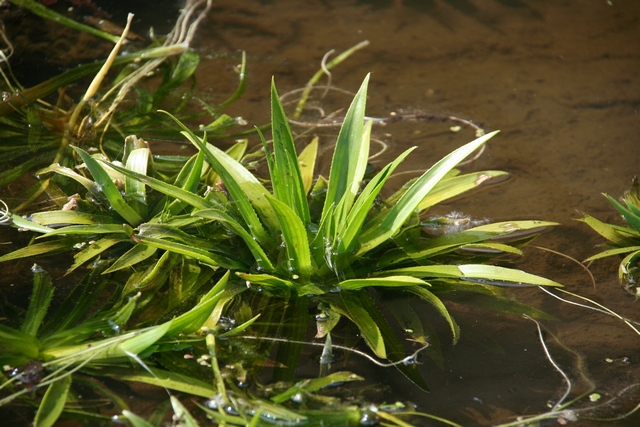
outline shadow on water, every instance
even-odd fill
[[[230,107],[230,114],[241,114],[250,124],[268,122],[268,84],[273,74],[282,92],[303,86],[330,49],[341,51],[366,39],[371,45],[333,70],[333,85],[355,91],[366,72],[372,72],[367,113],[385,118],[390,112],[417,111],[450,114],[480,123],[488,130],[502,130],[472,169],[499,169],[511,172],[511,180],[439,207],[444,211],[462,211],[475,217],[497,220],[535,218],[559,222],[563,225],[535,243],[581,260],[595,253],[601,239],[576,220],[582,210],[609,222],[617,222],[616,214],[601,193],[620,196],[629,186],[640,160],[640,37],[640,2],[595,0],[588,2],[442,0],[270,1],[217,2],[196,38],[196,48],[204,58],[196,76],[202,97],[216,102],[233,92],[239,50],[246,50],[249,58],[249,86],[243,98]],[[535,324],[523,318],[498,315],[451,302],[450,308],[462,327],[462,339],[456,346],[450,345],[445,323],[434,322],[444,348],[442,366],[424,357],[420,369],[432,390],[427,394],[411,384],[395,369],[378,369],[351,355],[335,366],[375,380],[381,401],[413,401],[419,409],[466,425],[489,425],[514,421],[516,416],[544,412],[564,394],[566,384],[544,355]],[[563,303],[537,290],[516,291],[517,298],[555,316],[557,321],[544,323],[550,353],[575,384],[572,398],[593,385],[604,400],[620,396],[614,403],[591,413],[605,419],[629,411],[640,401],[640,388],[627,388],[640,382],[638,337],[621,322],[601,314]],[[615,259],[596,262],[591,268],[598,284],[595,290],[582,268],[554,254],[530,248],[520,268],[562,282],[568,290],[582,294],[629,318],[638,318],[634,300],[617,284]],[[451,134],[447,125],[418,122],[376,128],[375,135],[390,146],[382,165],[411,145],[420,147],[404,166],[406,170],[421,170],[472,137],[470,133]],[[636,425],[640,420],[636,414],[614,425]],[[327,112],[345,105],[323,105]],[[597,405],[580,401],[577,408]],[[424,306],[425,315],[437,316]]]

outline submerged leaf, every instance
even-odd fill
[[[34,420],[34,427],[51,427],[55,424],[62,412],[66,403],[72,381],[71,375],[67,373],[64,373],[61,378],[54,381],[51,384],[48,388],[40,404]]]

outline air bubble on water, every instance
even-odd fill
[[[111,422],[118,424],[125,424],[125,419],[120,415],[113,415],[111,418]]]
[[[305,400],[305,396],[300,392],[298,392],[291,397],[291,400],[296,403],[303,403]]]
[[[224,410],[227,414],[232,415],[239,415],[240,413],[231,405],[226,405],[224,408]]]
[[[44,273],[44,270],[37,264],[33,264],[32,268],[31,266],[31,271],[35,274],[40,274]]]
[[[215,410],[219,408],[224,402],[224,400],[221,394],[216,395],[210,399],[205,401],[204,404],[207,408]]]
[[[360,425],[367,426],[373,426],[379,424],[380,419],[377,415],[377,408],[373,405],[369,407],[362,410],[360,420]]]
[[[115,334],[119,334],[122,332],[121,329],[120,325],[111,320],[109,320],[108,323],[111,328],[111,329]]]

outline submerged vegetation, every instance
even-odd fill
[[[558,224],[539,220],[476,222],[458,215],[431,215],[430,208],[505,175],[502,171],[461,172],[460,165],[498,132],[484,134],[455,150],[397,190],[384,185],[415,148],[407,150],[373,174],[368,169],[373,120],[365,116],[368,75],[354,97],[336,137],[328,178],[314,170],[320,152],[317,138],[299,151],[274,81],[270,87],[271,126],[251,130],[262,144],[252,151],[246,138],[223,150],[210,141],[250,132],[231,130],[243,121],[223,114],[223,109],[241,95],[246,84],[245,57],[238,69],[240,84],[231,98],[214,107],[200,103],[203,112],[212,116],[211,124],[193,130],[188,123],[204,113],[194,112],[187,95],[179,103],[167,102],[178,88],[193,87],[198,57],[188,46],[211,1],[188,1],[172,33],[135,53],[117,56],[129,28],[117,39],[111,57],[99,64],[87,64],[26,90],[3,70],[6,88],[12,94],[0,111],[2,147],[0,182],[3,186],[33,171],[39,179],[16,207],[2,201],[2,223],[33,237],[28,243],[0,256],[0,263],[32,264],[33,287],[27,308],[4,303],[0,335],[0,361],[5,379],[0,387],[0,407],[12,409],[16,419],[48,427],[61,418],[107,424],[113,421],[137,426],[160,426],[170,413],[176,425],[195,426],[208,418],[221,425],[408,425],[421,417],[452,425],[456,424],[416,410],[410,403],[374,404],[354,384],[365,379],[354,372],[334,370],[338,352],[399,371],[424,391],[429,387],[417,366],[420,353],[441,359],[432,319],[420,312],[413,300],[429,304],[447,324],[455,344],[461,330],[446,304],[447,300],[534,319],[551,319],[547,314],[514,300],[509,289],[530,286],[561,289],[558,282],[509,267],[510,261],[543,230]],[[150,413],[136,413],[117,390],[123,382],[163,387],[169,395]],[[53,106],[42,101],[46,95],[91,73],[98,73],[79,102]],[[192,156],[156,154],[145,140],[160,135],[178,136],[194,148]],[[45,256],[53,256],[64,268],[65,289],[54,284]],[[549,414],[531,418],[531,422],[574,415],[563,401],[568,391]],[[640,222],[637,187],[620,209]],[[24,0],[15,2],[54,19],[41,4]],[[309,93],[307,88],[294,114],[297,118]],[[33,207],[44,200],[55,203],[44,210]],[[267,173],[256,172],[255,163],[266,164]],[[302,355],[317,359],[309,368]],[[151,70],[161,79],[148,81]]]

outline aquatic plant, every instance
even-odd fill
[[[327,397],[326,387],[361,379],[351,372],[331,372],[332,351],[347,348],[333,344],[331,333],[343,317],[352,322],[375,357],[388,360],[422,388],[428,388],[415,366],[418,353],[434,349],[437,339],[430,335],[429,319],[417,315],[409,302],[400,309],[392,304],[394,296],[415,296],[433,306],[449,325],[455,342],[460,329],[442,301],[473,292],[475,305],[540,318],[546,314],[508,298],[505,288],[531,285],[560,286],[551,280],[502,266],[540,231],[556,223],[541,221],[517,221],[480,224],[455,216],[428,217],[429,208],[505,174],[497,170],[463,174],[455,168],[496,134],[484,135],[454,151],[386,199],[382,195],[383,186],[412,149],[406,151],[371,177],[366,175],[372,122],[364,116],[368,76],[352,102],[338,135],[328,179],[316,175],[317,140],[298,153],[274,83],[271,88],[272,143],[262,136],[263,152],[255,154],[267,160],[269,177],[258,176],[245,167],[247,141],[241,141],[225,152],[207,142],[237,122],[215,110],[215,120],[198,136],[172,114],[159,115],[178,124],[183,136],[199,150],[193,157],[168,159],[155,156],[141,137],[125,137],[146,126],[158,127],[156,109],[170,90],[190,78],[198,60],[184,49],[181,60],[169,66],[157,94],[139,92],[144,112],[128,109],[105,120],[118,136],[106,136],[107,129],[63,135],[53,160],[62,152],[68,164],[55,163],[37,172],[46,182],[56,175],[74,184],[56,188],[60,208],[23,217],[5,205],[2,222],[41,234],[33,243],[0,257],[1,262],[74,251],[74,259],[65,276],[75,282],[71,294],[56,310],[52,300],[55,290],[47,273],[34,265],[34,288],[26,313],[18,309],[6,324],[0,325],[2,362],[6,368],[1,405],[14,401],[37,408],[36,425],[50,425],[63,413],[87,419],[108,420],[112,418],[80,402],[81,411],[69,408],[80,386],[112,402],[120,415],[134,425],[154,425],[170,407],[185,426],[198,424],[176,395],[171,395],[151,424],[136,415],[114,392],[90,379],[97,376],[146,383],[209,400],[200,408],[218,423],[232,425],[311,425],[332,420],[341,425],[382,420],[391,425],[407,425],[401,418],[417,414],[409,405],[388,408]],[[296,381],[294,374],[304,345],[321,346],[319,379]],[[273,385],[246,388],[247,381],[257,385],[259,372],[270,363],[275,364]],[[404,343],[388,323],[383,308],[391,313],[413,343]],[[72,124],[102,119],[76,106]],[[306,342],[310,313],[315,313],[318,342]],[[43,108],[39,107],[29,123],[41,124]],[[30,134],[29,142],[47,141],[41,135]],[[279,345],[272,361],[267,359],[273,345]],[[12,160],[32,152],[15,150]],[[29,165],[13,172],[21,174],[37,166]],[[372,356],[355,349],[348,350],[373,360]],[[444,234],[433,236],[433,227],[441,227]],[[37,97],[28,99],[27,108],[34,107]],[[243,90],[243,76],[233,98]],[[47,387],[44,396],[30,393]]]
[[[76,22],[47,8],[36,1],[22,0],[14,3],[48,19],[116,42],[108,59],[78,66],[30,88],[24,88],[12,74],[7,56],[0,59],[6,70],[0,68],[6,98],[0,105],[1,141],[0,158],[0,185],[5,185],[28,173],[55,163],[73,168],[78,161],[72,146],[97,150],[111,159],[117,159],[122,153],[122,140],[129,135],[168,140],[179,138],[165,116],[155,113],[158,108],[170,108],[171,112],[185,120],[211,115],[207,119],[212,124],[205,126],[213,139],[243,121],[226,115],[220,111],[240,96],[246,87],[246,62],[244,56],[238,69],[239,83],[235,93],[217,106],[210,106],[201,101],[204,107],[197,111],[187,108],[195,99],[192,93],[195,71],[199,63],[199,55],[189,48],[198,25],[211,7],[211,1],[190,1],[186,3],[172,31],[162,39],[153,39],[149,46],[137,50],[129,42],[126,55],[118,55],[128,35],[132,14],[121,36],[117,37]],[[29,190],[28,196],[20,206],[12,207],[15,212],[22,210],[44,193],[54,196],[58,192],[65,193],[67,189],[58,189],[70,182],[50,174],[39,181]],[[94,77],[79,101],[74,103],[65,91],[53,105],[44,101],[57,91],[90,75]],[[154,155],[156,170],[168,175],[177,174],[186,158],[182,156]]]
[[[624,256],[619,265],[618,274],[619,280],[625,284],[625,289],[637,297],[640,296],[640,288],[637,283],[640,278],[640,267],[639,263],[640,257],[640,185],[637,177],[634,177],[631,188],[623,197],[624,205],[606,193],[605,196],[620,214],[627,225],[623,226],[605,223],[586,213],[580,220],[588,225],[599,234],[609,241],[608,246],[613,247],[586,259],[585,262],[591,262],[598,259],[613,256]]]
[[[95,182],[60,167],[53,170],[80,181],[116,218],[97,215],[90,202],[88,212],[58,211],[42,213],[26,221],[14,214],[15,226],[43,233],[43,238],[57,238],[53,243],[39,243],[0,257],[1,262],[72,247],[88,235],[105,236],[78,252],[72,270],[99,255],[114,244],[125,242],[134,248],[117,258],[105,273],[126,269],[155,256],[159,249],[165,256],[178,255],[212,267],[230,270],[250,288],[288,298],[296,313],[307,311],[308,296],[313,296],[319,310],[319,323],[334,319],[320,328],[324,337],[342,315],[352,321],[376,356],[398,361],[406,354],[400,341],[388,326],[367,288],[392,289],[417,296],[433,305],[449,324],[455,341],[459,334],[458,327],[437,294],[473,292],[500,300],[503,286],[543,285],[559,286],[553,281],[513,269],[481,263],[464,263],[463,250],[480,260],[490,254],[521,253],[516,247],[497,240],[515,236],[526,243],[530,234],[555,223],[536,221],[521,221],[486,224],[432,238],[420,226],[420,212],[502,174],[493,170],[460,175],[451,170],[496,133],[483,136],[451,153],[390,198],[394,204],[379,200],[380,191],[393,171],[413,149],[407,150],[363,185],[369,147],[370,124],[364,117],[367,78],[358,92],[346,116],[335,147],[329,179],[312,180],[317,146],[314,142],[298,156],[274,85],[271,91],[272,109],[273,153],[262,138],[270,173],[271,192],[235,158],[212,145],[183,126],[183,135],[200,150],[185,167],[179,179],[170,184],[145,174],[146,163],[129,159],[148,159],[147,148],[131,149],[126,166],[95,158],[76,148]],[[147,217],[145,186],[167,197]],[[198,187],[206,159],[217,179],[213,186]],[[114,183],[112,170],[124,177],[124,199]],[[305,323],[288,339],[299,344],[305,338]],[[426,387],[407,364],[398,367]],[[539,312],[514,303],[512,307],[539,317]],[[154,260],[146,272],[157,268]],[[54,231],[46,225],[58,224]],[[299,349],[287,353],[299,354]]]

